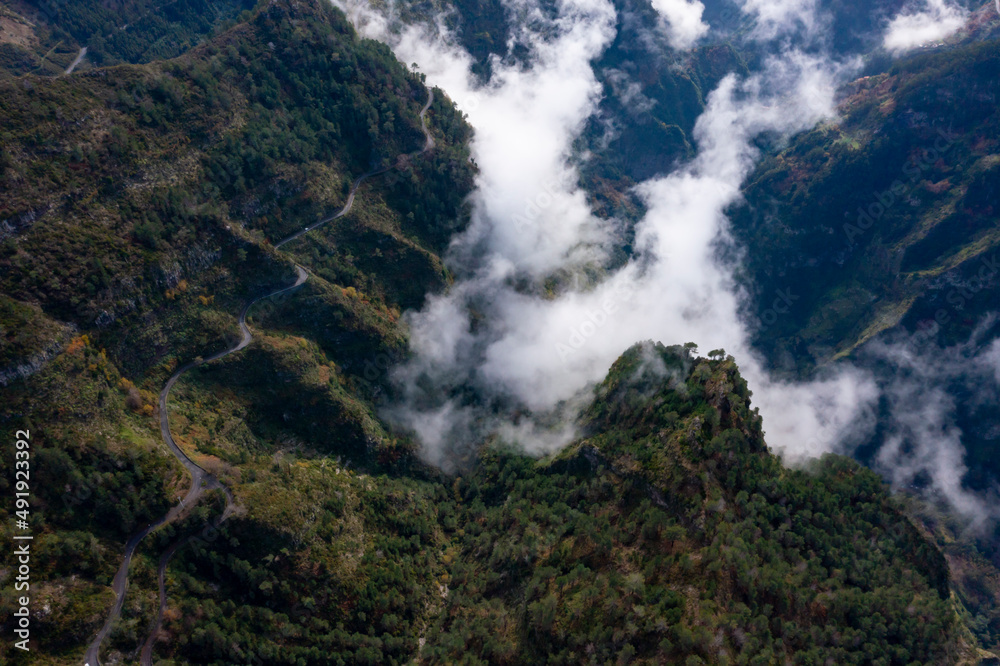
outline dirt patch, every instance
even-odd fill
[[[0,43],[9,43],[30,49],[33,48],[37,41],[32,25],[19,17],[8,15],[10,14],[0,14]]]

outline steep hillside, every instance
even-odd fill
[[[760,70],[765,58],[790,45],[829,60],[863,59],[866,72],[879,73],[892,66],[892,59],[880,46],[887,23],[909,4],[901,0],[875,0],[860,5],[842,0],[820,0],[805,5],[816,7],[817,22],[810,30],[786,34],[779,47],[759,37],[770,29],[753,10],[763,4],[724,0],[705,0],[702,21],[712,29],[689,49],[679,50],[670,44],[662,15],[649,0],[613,0],[617,15],[616,38],[594,63],[594,71],[604,90],[596,113],[578,142],[579,151],[588,157],[581,162],[583,181],[600,213],[627,217],[630,210],[619,203],[631,185],[669,170],[695,153],[694,127],[709,94],[727,73],[743,75]],[[413,23],[444,12],[449,27],[476,62],[472,70],[485,79],[491,75],[493,57],[507,63],[522,62],[530,56],[523,37],[516,31],[517,9],[493,0],[436,0],[432,2],[399,2],[401,20]],[[951,3],[972,9],[970,24],[951,38],[948,43],[968,43],[996,37],[1000,25],[992,2],[981,0],[957,0]],[[542,1],[541,5],[554,16],[557,3]],[[784,10],[795,14],[791,3]]]
[[[604,663],[611,660],[640,663],[864,663],[953,662],[962,659],[947,596],[947,569],[941,556],[896,509],[875,475],[842,458],[826,457],[807,472],[784,470],[761,439],[760,420],[749,404],[749,393],[731,358],[702,359],[691,356],[689,348],[644,344],[631,349],[612,368],[585,417],[590,435],[553,459],[534,464],[516,456],[491,454],[483,460],[464,497],[485,520],[461,537],[460,563],[452,574],[449,617],[440,622],[439,657],[456,648],[459,636],[472,634],[497,651],[486,660],[492,663]],[[490,638],[498,635],[515,638],[514,649]]]
[[[1000,63],[1000,42],[995,41],[904,59],[887,73],[858,80],[847,92],[841,120],[798,137],[786,148],[763,162],[746,186],[746,204],[735,211],[732,228],[748,249],[747,278],[759,295],[754,312],[764,325],[757,342],[773,358],[791,355],[805,364],[847,354],[878,333],[901,323],[910,328],[936,321],[941,327],[941,342],[950,343],[968,337],[972,322],[997,304],[994,286],[1000,276],[994,257],[1000,241],[995,208],[1000,159],[996,144],[998,116],[994,101],[1000,89],[995,74]],[[788,314],[773,321],[764,314],[774,299],[774,292],[794,285],[795,297]]]
[[[37,657],[75,663],[105,617],[113,599],[109,586],[128,536],[164,515],[191,483],[160,437],[157,394],[178,365],[219,351],[239,336],[236,317],[248,299],[293,282],[296,262],[312,271],[293,316],[275,318],[275,324],[318,340],[302,360],[285,332],[258,336],[248,354],[259,379],[246,393],[254,414],[239,431],[243,445],[274,451],[278,440],[301,432],[283,427],[290,404],[320,414],[304,435],[315,446],[337,433],[326,450],[352,453],[360,465],[390,464],[411,450],[384,432],[369,401],[378,384],[363,378],[366,360],[403,353],[405,337],[398,315],[449,280],[437,254],[466,218],[462,203],[475,174],[466,146],[470,130],[442,93],[426,114],[436,149],[397,163],[397,155],[415,153],[425,142],[418,114],[429,95],[418,76],[406,70],[383,45],[359,39],[340,14],[322,2],[269,3],[230,29],[174,60],[91,69],[58,78],[0,75],[0,421],[5,432],[32,431],[33,524],[38,562],[33,571],[38,613],[31,640]],[[389,175],[362,183],[350,214],[276,250],[271,243],[341,209],[357,176],[386,168]],[[188,413],[181,402],[176,415],[180,445],[205,421],[213,435],[225,417],[196,404]],[[190,456],[223,480],[236,473],[223,442]],[[145,561],[137,561],[129,589],[141,590]],[[4,585],[4,618],[11,618],[13,589]],[[255,389],[280,381],[283,397]],[[4,456],[13,459],[14,439],[3,438]],[[2,659],[24,658],[5,644]],[[0,481],[0,487],[13,494],[13,477]]]
[[[141,67],[121,66],[52,81],[31,77],[2,80],[3,150],[0,203],[0,289],[13,302],[3,310],[14,330],[27,318],[48,317],[92,332],[91,337],[132,373],[146,373],[168,349],[181,358],[210,350],[220,329],[228,327],[224,315],[250,295],[288,279],[293,274],[289,260],[276,254],[268,244],[340,208],[353,178],[375,167],[386,166],[424,142],[417,113],[427,94],[418,78],[399,65],[384,46],[359,39],[334,11],[312,3],[294,8],[278,3],[181,59]],[[355,304],[339,303],[341,309],[383,311],[420,302],[417,294],[444,284],[443,269],[435,254],[462,219],[461,204],[473,172],[463,145],[469,131],[446,101],[431,108],[431,118],[440,122],[438,149],[398,170],[393,178],[366,185],[358,206],[346,222],[288,246],[305,263],[344,287],[352,286],[367,296]],[[22,358],[44,345],[37,335],[9,341],[25,348],[9,352]],[[402,268],[367,259],[374,242],[388,258],[405,257]]]
[[[686,348],[644,344],[626,352],[599,388],[585,418],[587,435],[554,458],[534,460],[498,444],[483,450],[473,468],[457,479],[359,473],[306,447],[286,448],[278,457],[245,450],[235,493],[247,511],[181,554],[169,577],[173,605],[158,654],[191,663],[432,663],[775,663],[975,663],[949,598],[948,569],[940,552],[915,529],[874,474],[843,458],[826,457],[808,471],[790,471],[768,452],[745,385],[731,358],[698,359]],[[183,400],[232,403],[245,391],[227,390],[205,376]],[[120,632],[116,645],[126,653],[136,646],[134,633]]]
[[[460,475],[448,476],[420,462],[413,441],[378,417],[389,366],[408,352],[404,312],[452,280],[440,256],[468,222],[467,200],[477,168],[468,158],[471,129],[442,91],[431,91],[383,45],[360,39],[341,14],[321,0],[270,0],[262,4],[138,1],[19,4],[3,13],[7,24],[43,12],[0,71],[0,451],[14,461],[14,431],[31,432],[32,652],[0,643],[2,663],[78,664],[90,648],[106,663],[300,664],[521,663],[976,663],[975,640],[966,628],[995,620],[954,599],[945,554],[904,516],[877,476],[845,458],[826,457],[807,470],[787,470],[768,449],[746,383],[722,351],[698,358],[692,346],[637,345],[619,359],[581,417],[579,439],[559,453],[538,460],[508,442],[488,441]],[[607,186],[606,212],[636,209],[612,196],[641,174],[657,171],[649,146],[668,145],[664,160],[690,154],[689,132],[706,90],[725,68],[742,66],[738,49],[719,44],[699,50],[686,67],[641,70],[656,109],[615,147],[625,161],[584,177]],[[481,74],[488,75],[487,56],[506,35],[497,5],[484,1],[467,14],[484,24],[462,38],[478,44]],[[12,636],[14,553],[0,557],[2,629]],[[621,83],[611,71],[642,57],[625,38],[608,54],[601,75],[610,89]],[[65,58],[87,43],[91,67],[57,77]],[[2,503],[0,534],[11,543],[14,505]],[[172,519],[137,542],[137,535],[167,515]],[[978,572],[965,568],[960,579],[971,591]],[[13,497],[13,477],[0,478],[0,492]]]
[[[732,211],[733,233],[747,249],[743,278],[752,299],[748,311],[757,344],[774,366],[790,374],[803,373],[842,357],[855,357],[864,344],[885,332],[918,334],[917,338],[940,348],[969,343],[973,349],[988,345],[1000,332],[990,315],[1000,308],[1000,232],[996,206],[1000,172],[996,72],[1000,64],[1000,42],[990,41],[954,49],[922,54],[899,62],[887,73],[858,80],[846,92],[841,119],[796,138],[789,146],[764,161],[745,187],[746,202]],[[991,452],[999,417],[991,406],[981,410],[969,396],[970,388],[954,387],[960,399],[958,419],[966,437],[973,483],[986,488],[1000,476],[1000,466]]]
[[[254,8],[257,0],[118,0],[114,2],[47,0],[7,0],[0,9],[0,68],[17,75],[28,73],[55,76],[71,71],[84,70],[96,65],[109,65],[123,62],[140,63],[178,56],[235,24],[239,15]]]
[[[951,347],[972,355],[1000,336],[995,314],[1000,308],[1000,229],[997,206],[1000,161],[996,73],[1000,67],[1000,42],[988,41],[947,50],[927,52],[902,60],[885,73],[857,80],[846,90],[839,120],[796,138],[791,144],[764,160],[745,187],[746,202],[732,211],[734,235],[747,247],[744,282],[753,296],[748,311],[758,346],[775,367],[794,376],[845,357],[889,378],[900,369],[867,354],[866,341],[915,340],[921,366]],[[967,531],[936,509],[916,511],[948,555],[960,595],[969,612],[970,625],[987,646],[1000,647],[1000,583],[1000,530]],[[955,399],[954,417],[968,471],[962,482],[987,493],[1000,477],[1000,464],[995,454],[1000,415],[986,388],[965,377],[936,379]],[[858,453],[873,460],[882,433]]]

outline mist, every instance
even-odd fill
[[[344,7],[363,34],[387,42],[402,61],[416,63],[429,82],[448,92],[476,130],[471,152],[480,168],[470,228],[452,241],[446,260],[458,279],[446,293],[430,297],[421,311],[406,313],[413,357],[391,374],[400,399],[384,411],[387,419],[417,435],[427,461],[450,470],[491,436],[513,441],[534,454],[553,452],[576,437],[575,419],[618,356],[637,341],[695,342],[703,352],[721,348],[735,357],[761,412],[768,445],[792,465],[828,451],[849,454],[875,434],[879,405],[891,389],[867,371],[843,362],[827,368],[811,381],[783,381],[772,377],[750,345],[746,323],[739,317],[746,299],[734,280],[741,252],[730,236],[725,210],[740,199],[740,186],[760,157],[754,141],[763,135],[776,142],[835,118],[835,90],[859,71],[860,63],[806,54],[786,46],[749,79],[729,75],[708,95],[706,108],[695,128],[696,156],[672,172],[637,185],[634,192],[647,208],[636,227],[632,256],[622,265],[609,260],[623,222],[595,217],[580,186],[572,145],[596,110],[602,93],[591,65],[616,36],[614,6],[601,0],[564,0],[554,18],[532,11],[530,2],[512,2],[510,12],[532,17],[518,26],[513,40],[530,48],[527,68],[494,59],[491,82],[480,86],[470,72],[471,58],[441,24],[401,25],[363,3]],[[954,471],[935,479],[935,487],[970,514],[982,514],[983,506],[961,488],[962,451],[957,440],[938,455],[908,455],[911,441],[932,433],[899,410],[880,465],[900,485],[920,470],[931,474],[946,462]],[[762,3],[746,0],[742,10],[757,21],[756,39],[797,34],[809,41],[817,24],[815,3],[808,0]],[[654,5],[675,33],[673,46],[691,44],[703,35],[698,3]],[[649,102],[625,77],[611,80],[618,98],[639,105]]]
[[[818,0],[742,0],[741,6],[744,13],[756,19],[757,24],[753,34],[757,39],[771,40],[785,34],[800,33],[806,36],[813,36],[818,27]]]
[[[661,18],[671,46],[679,50],[689,49],[700,38],[708,32],[709,26],[702,21],[702,17],[705,7],[699,0],[652,0],[652,5]]]
[[[905,9],[889,23],[884,39],[884,48],[897,55],[921,46],[934,43],[947,38],[963,27],[968,19],[969,13],[965,8],[945,0],[919,0]]]
[[[976,493],[967,489],[965,478],[969,471],[965,462],[966,450],[961,429],[957,423],[960,408],[954,394],[959,391],[969,396],[962,408],[973,413],[982,410],[994,411],[1000,400],[1000,339],[986,343],[986,332],[996,324],[995,318],[989,317],[976,328],[967,341],[942,349],[927,332],[910,335],[901,333],[868,344],[862,353],[879,368],[877,379],[885,404],[882,426],[885,433],[874,461],[876,469],[898,489],[917,489],[930,498],[942,500],[968,519],[972,528],[982,527],[1000,517],[1000,499],[995,484]]]

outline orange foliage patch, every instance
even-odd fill
[[[65,351],[70,354],[75,354],[81,351],[85,346],[89,345],[89,337],[85,334],[74,338],[73,338]]]

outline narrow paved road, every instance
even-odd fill
[[[373,170],[359,176],[352,184],[346,203],[340,211],[277,242],[274,247],[278,248],[329,222],[337,219],[349,213],[353,205],[356,192],[362,182],[373,176],[388,172],[395,167],[390,166]],[[434,148],[436,144],[427,127],[426,120],[426,114],[434,100],[433,90],[428,90],[428,99],[419,114],[425,139],[424,147],[420,150],[406,156],[415,157],[427,152]]]
[[[76,57],[64,72],[65,76],[71,74],[84,58],[87,52],[88,48],[87,46],[83,46],[80,51]]]
[[[252,340],[252,334],[245,320],[251,307],[260,301],[292,291],[302,285],[309,278],[306,269],[296,264],[297,278],[294,284],[263,295],[248,302],[241,312],[238,321],[242,339],[235,345],[198,362],[191,362],[181,367],[170,377],[159,396],[159,403],[161,436],[173,455],[185,466],[192,478],[191,488],[183,499],[162,518],[130,538],[126,545],[123,561],[112,583],[116,600],[104,625],[95,637],[85,654],[85,666],[99,666],[100,646],[120,615],[127,589],[128,571],[134,551],[143,538],[159,527],[175,520],[182,511],[195,505],[206,489],[222,488],[228,500],[223,514],[216,523],[216,528],[232,514],[233,498],[230,489],[190,459],[177,445],[170,433],[168,403],[170,389],[184,373],[196,366],[219,359],[246,348]],[[195,537],[189,536],[172,545],[162,556],[158,568],[158,586],[159,602],[157,616],[141,651],[140,662],[143,666],[150,666],[152,662],[152,651],[167,605],[165,582],[166,568],[173,554]],[[337,213],[284,238],[275,244],[276,249],[331,221],[348,214],[352,208],[357,190],[366,179],[391,170],[391,166],[367,172],[353,182],[344,206]],[[433,91],[428,89],[428,98],[419,115],[425,139],[423,148],[407,156],[418,156],[434,148],[436,144],[427,126],[426,114],[434,100]]]
[[[296,264],[297,278],[293,285],[276,290],[248,302],[240,313],[239,324],[241,331],[241,339],[238,343],[199,362],[191,362],[179,368],[169,379],[159,395],[160,425],[161,435],[171,452],[185,467],[192,476],[190,489],[183,499],[162,518],[133,536],[126,544],[124,559],[112,583],[112,588],[116,595],[116,600],[105,623],[93,640],[85,654],[85,666],[96,666],[100,664],[99,653],[101,644],[120,615],[127,589],[128,573],[132,557],[139,543],[154,530],[173,521],[186,509],[195,505],[206,489],[222,488],[227,497],[226,507],[219,523],[231,514],[233,503],[232,495],[227,487],[188,457],[175,442],[169,427],[168,401],[170,390],[184,373],[199,365],[216,360],[243,349],[252,341],[252,335],[246,323],[246,317],[250,308],[260,300],[282,294],[301,286],[308,278],[307,271]],[[165,609],[165,597],[161,586],[160,605],[157,621],[158,627]],[[161,576],[166,563],[161,561]]]

